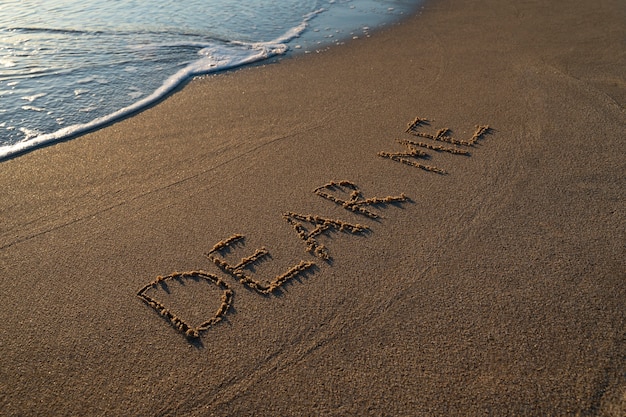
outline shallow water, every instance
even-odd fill
[[[416,6],[417,0],[285,0],[278,2],[259,0],[236,2],[229,0],[190,0],[183,2],[171,0],[142,1],[138,0],[5,0],[0,5],[0,158],[97,127],[138,110],[161,98],[189,77],[251,63],[291,51],[307,52],[331,43],[365,35],[372,29],[397,20]]]

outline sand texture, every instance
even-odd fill
[[[433,416],[626,416],[626,4],[621,0],[523,1],[519,0],[433,1],[402,23],[329,50],[196,80],[153,108],[101,130],[0,163],[0,415],[275,416],[346,415]]]

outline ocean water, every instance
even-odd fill
[[[288,53],[312,53],[329,45],[368,35],[371,30],[398,20],[415,9],[420,0],[249,0],[244,2],[226,0],[0,0],[0,160],[31,149],[94,129],[138,111],[161,99],[191,77],[229,69]]]

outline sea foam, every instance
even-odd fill
[[[20,129],[27,139],[11,145],[0,147],[0,160],[28,150],[94,130],[144,109],[157,102],[177,88],[180,84],[194,76],[226,70],[264,60],[274,56],[283,54],[289,49],[285,43],[301,34],[306,28],[308,21],[324,9],[320,9],[306,15],[299,26],[291,28],[278,38],[269,42],[246,43],[233,41],[228,47],[216,45],[212,45],[198,51],[199,59],[191,63],[171,76],[157,89],[146,97],[130,105],[106,115],[85,123],[68,126],[51,133],[38,135],[36,130],[24,128]],[[32,102],[46,93],[40,93],[35,95],[22,98]],[[41,111],[45,110],[29,106],[22,106],[30,110]],[[75,90],[74,94],[78,95],[88,90]]]
[[[186,12],[175,13],[142,3],[137,6],[102,0],[49,0],[43,10],[35,8],[12,19],[7,13],[29,4],[11,1],[0,8],[5,20],[0,16],[0,51],[7,50],[10,56],[0,58],[5,65],[0,68],[0,94],[6,107],[0,109],[0,161],[33,149],[92,131],[145,109],[167,96],[184,82],[194,76],[222,71],[285,54],[290,47],[304,53],[366,33],[379,22],[397,20],[397,5],[416,3],[420,0],[293,0],[277,6],[254,0],[231,11],[233,5],[225,1],[211,3],[210,23],[205,15],[192,13],[187,6],[210,7],[202,1],[191,1],[185,4],[164,2]],[[38,27],[41,13],[46,14],[48,27]],[[140,8],[114,11],[111,6]],[[22,25],[3,27],[21,19]],[[320,22],[313,30],[308,30],[312,22]],[[66,8],[69,14],[55,15]]]

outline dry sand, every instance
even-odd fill
[[[160,104],[136,116],[79,138],[0,163],[0,274],[0,415],[268,415],[577,415],[626,416],[626,246],[626,111],[626,7],[623,1],[432,0],[418,14],[393,27],[328,51],[196,80]],[[208,277],[174,275],[146,289],[149,298],[190,328],[206,324],[198,339],[189,340],[136,294],[159,276],[194,270],[206,270]],[[246,237],[212,255],[232,265],[264,248],[249,266],[219,268],[205,256],[215,244],[237,233]],[[249,283],[266,283],[303,261],[316,265],[291,276],[271,295],[260,295]],[[442,128],[452,129],[438,138],[471,139],[477,124],[491,128],[471,147],[432,140]],[[456,155],[398,142],[404,140],[469,150],[470,155]],[[443,175],[377,155],[381,152],[410,154],[400,158],[447,171]],[[407,200],[374,205],[353,204],[373,197],[403,196]],[[424,138],[404,131],[415,116],[430,120],[414,127]],[[340,179],[351,182],[339,187],[317,188]],[[368,227],[359,231],[324,219]],[[319,193],[346,201],[344,208]],[[230,275],[249,277],[246,286]],[[306,251],[308,237],[318,253]],[[221,321],[211,320],[221,307]],[[413,158],[420,149],[429,157]]]

